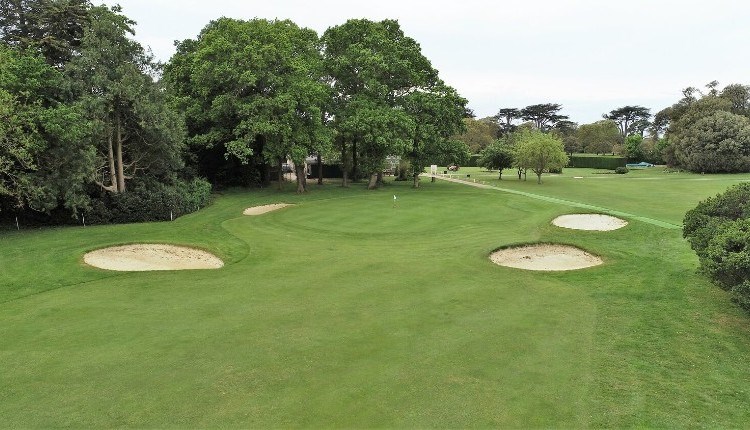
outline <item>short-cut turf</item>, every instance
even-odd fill
[[[7,427],[646,427],[743,427],[750,412],[747,359],[750,355],[750,320],[731,303],[726,294],[695,273],[697,260],[678,230],[632,220],[627,227],[607,233],[560,229],[549,224],[559,214],[581,212],[567,206],[514,194],[425,180],[421,189],[412,191],[406,183],[390,183],[382,190],[366,192],[360,184],[347,190],[328,184],[302,196],[272,191],[226,193],[208,208],[171,222],[0,233],[0,426]],[[575,183],[562,177],[546,178],[544,185],[518,183],[510,177],[498,184],[679,223],[685,208],[726,188],[730,180],[700,181],[701,175],[670,176],[656,172]],[[112,273],[86,267],[82,262],[84,252],[116,243],[143,242],[194,246],[214,252],[227,263],[219,271]],[[590,250],[603,258],[605,265],[572,272],[532,272],[495,266],[487,257],[498,246],[532,242],[564,243]],[[257,217],[242,216],[243,208],[282,201],[296,206]],[[736,182],[750,175],[729,177]]]

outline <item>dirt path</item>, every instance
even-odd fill
[[[584,203],[552,197],[515,190],[469,181],[449,177],[441,175],[435,175],[437,179],[458,183],[484,189],[491,189],[499,191],[523,196],[535,199],[563,205],[605,213],[611,215],[638,220],[649,224],[668,229],[681,229],[682,226],[663,221],[638,215]],[[430,174],[424,174],[421,176],[430,177]]]

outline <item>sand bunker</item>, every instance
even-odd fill
[[[159,244],[135,244],[100,249],[84,254],[84,262],[92,266],[104,269],[118,271],[148,271],[202,269],[215,269],[223,266],[222,260],[207,252],[191,248]]]
[[[604,263],[601,259],[578,248],[566,245],[544,244],[531,245],[504,249],[493,252],[490,256],[491,260],[498,265],[529,270],[546,271],[560,271],[573,270],[596,266]]]
[[[618,229],[628,225],[627,221],[612,216],[599,214],[572,214],[568,215],[563,215],[556,218],[552,221],[553,224],[560,227],[571,229],[597,231],[609,231]]]
[[[265,214],[265,213],[280,209],[284,207],[291,206],[291,204],[281,203],[279,204],[271,204],[260,206],[251,207],[244,210],[243,213],[245,215],[252,215],[250,216]]]

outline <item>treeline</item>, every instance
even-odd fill
[[[157,64],[147,50],[132,39],[134,23],[117,7],[95,6],[83,0],[22,0],[0,4],[0,214],[39,213],[63,219],[82,215],[101,222],[164,219],[166,209],[182,214],[206,204],[212,186],[268,185],[275,175],[282,179],[282,164],[291,159],[297,168],[297,192],[305,192],[304,161],[310,156],[340,165],[345,173],[343,184],[366,177],[370,189],[380,185],[386,156],[400,156],[416,186],[426,164],[463,163],[469,155],[465,145],[452,137],[463,131],[467,101],[442,81],[416,41],[404,35],[397,21],[350,20],[319,35],[290,21],[218,19],[209,23],[196,38],[178,42],[176,55],[166,64]]]
[[[556,135],[563,141],[567,153],[618,154],[635,162],[644,161],[702,173],[730,172],[749,172],[750,164],[750,87],[739,84],[730,84],[720,90],[717,81],[706,84],[704,91],[694,87],[683,89],[683,98],[652,116],[650,109],[640,106],[622,106],[602,115],[602,120],[593,123],[579,125],[560,113],[562,105],[552,103],[533,105],[522,108],[501,108],[495,116],[479,119],[465,118],[466,131],[456,137],[464,142],[473,153],[479,153],[492,143],[513,133],[520,128],[533,128]]]

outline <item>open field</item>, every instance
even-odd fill
[[[427,179],[420,190],[412,190],[409,183],[392,183],[377,192],[326,185],[303,196],[269,190],[227,192],[202,211],[166,223],[0,232],[0,427],[506,427],[745,427],[750,413],[750,318],[730,303],[726,294],[695,273],[697,260],[678,230],[632,219],[626,227],[611,232],[577,231],[551,226],[550,221],[560,214],[580,212],[571,206],[528,196]],[[496,174],[463,167],[459,173],[507,189],[600,206],[676,225],[698,201],[750,176],[669,174],[654,169],[605,176],[589,169],[566,169],[563,175],[518,182],[509,170],[499,182]],[[83,254],[99,247],[136,242],[169,243],[199,247],[220,256],[226,265],[218,270],[170,272],[108,272],[83,265]],[[570,244],[602,257],[602,266],[570,272],[535,272],[495,266],[487,256],[499,246],[532,241]],[[241,215],[246,207],[285,202],[295,205],[254,217]]]

